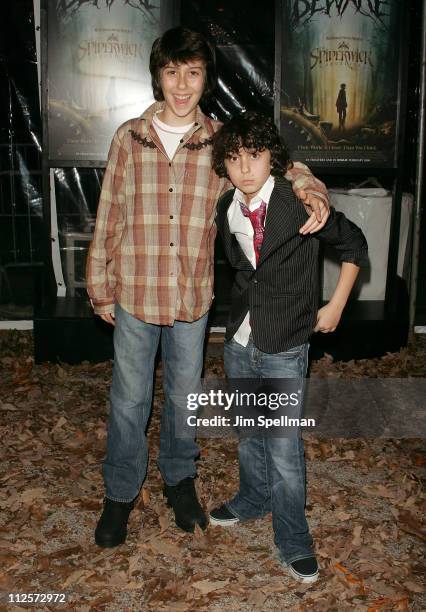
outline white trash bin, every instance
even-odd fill
[[[329,190],[330,202],[337,210],[342,212],[362,229],[368,243],[370,267],[361,270],[352,293],[352,298],[360,300],[374,300],[381,301],[385,299],[392,203],[392,197],[390,193],[381,187],[344,190]],[[402,201],[397,273],[408,282],[409,264],[410,223],[412,214],[413,200],[412,194],[403,194]],[[340,264],[338,256],[328,246],[324,250],[323,275],[323,300],[329,300],[335,288],[339,274]]]

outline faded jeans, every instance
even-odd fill
[[[107,454],[103,467],[106,497],[116,501],[128,502],[137,497],[146,475],[148,460],[146,429],[152,406],[153,380],[155,357],[161,337],[163,384],[165,399],[162,413],[158,465],[165,483],[173,487],[186,477],[194,477],[196,473],[195,460],[199,454],[199,449],[195,441],[195,431],[192,427],[193,437],[176,437],[175,432],[175,411],[186,410],[187,393],[199,391],[203,360],[203,349],[207,319],[207,314],[200,319],[191,323],[176,321],[173,326],[162,326],[146,323],[134,317],[117,304],[115,310],[113,379],[110,391],[110,409],[107,439]]]
[[[233,499],[225,503],[229,510],[242,521],[261,517],[272,511],[274,538],[281,560],[287,564],[313,555],[313,542],[305,516],[305,466],[303,441],[299,434],[288,437],[274,437],[266,435],[254,435],[240,439],[239,452],[240,489]],[[232,339],[225,343],[224,359],[226,375],[229,379],[248,378],[256,379],[269,378],[284,378],[301,379],[301,383],[306,376],[309,344],[300,345],[282,353],[268,354],[261,351],[254,345],[251,338],[246,348]]]

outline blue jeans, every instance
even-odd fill
[[[175,411],[186,411],[187,394],[199,391],[203,360],[203,351],[207,314],[197,321],[190,323],[176,321],[173,327],[149,324],[137,319],[116,304],[115,314],[113,378],[110,393],[110,411],[108,423],[107,454],[103,467],[106,497],[113,500],[127,502],[133,500],[139,493],[147,472],[148,454],[147,440],[145,433],[152,405],[154,362],[161,336],[163,384],[165,399],[162,412],[158,466],[166,484],[173,486],[186,477],[194,477],[196,473],[195,460],[199,454],[199,449],[195,441],[195,430],[192,437],[175,437]]]
[[[313,542],[305,516],[305,466],[303,441],[300,435],[282,437],[255,436],[240,439],[239,452],[240,489],[233,499],[225,503],[229,510],[242,521],[260,517],[272,511],[274,538],[281,560],[287,564],[297,560],[311,556]],[[253,343],[251,337],[246,348],[232,339],[225,343],[224,357],[226,375],[230,378],[250,378],[254,379],[271,378],[290,378],[303,380],[306,375],[309,344],[304,344],[281,353],[269,354],[260,351]]]

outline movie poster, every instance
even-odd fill
[[[293,159],[302,161],[312,166],[337,167],[395,167],[398,99],[399,57],[399,0],[283,0],[282,63],[280,110],[281,133],[289,146]]]
[[[47,56],[49,160],[61,165],[85,165],[89,162],[97,162],[99,166],[105,162],[112,137],[117,127],[131,117],[139,116],[153,100],[149,67],[149,56],[153,41],[167,28],[170,2],[162,0],[56,0],[47,2],[48,18],[48,51]]]

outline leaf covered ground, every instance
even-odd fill
[[[68,603],[59,607],[72,610],[222,611],[332,610],[336,611],[426,610],[424,544],[426,537],[422,483],[426,459],[424,439],[320,440],[310,435],[306,441],[308,488],[307,512],[321,567],[321,579],[313,585],[302,585],[290,579],[275,557],[270,517],[231,528],[209,527],[205,533],[185,534],[177,529],[162,496],[162,482],[155,463],[159,442],[159,420],[161,409],[161,365],[157,371],[153,414],[149,430],[150,462],[148,477],[130,519],[127,543],[115,549],[100,549],[94,544],[93,533],[102,505],[103,487],[100,465],[104,457],[111,363],[73,365],[33,364],[31,332],[1,331],[0,340],[1,491],[0,496],[0,588],[3,610],[25,609],[24,604],[7,604],[7,593],[67,593]],[[407,348],[379,359],[335,364],[329,356],[312,364],[311,376],[354,377],[426,377],[426,343],[420,339]],[[236,439],[201,439],[197,486],[204,507],[210,509],[233,494],[238,486]],[[218,378],[224,375],[221,359],[209,357],[206,363],[206,376]],[[54,604],[32,609],[57,609]]]

